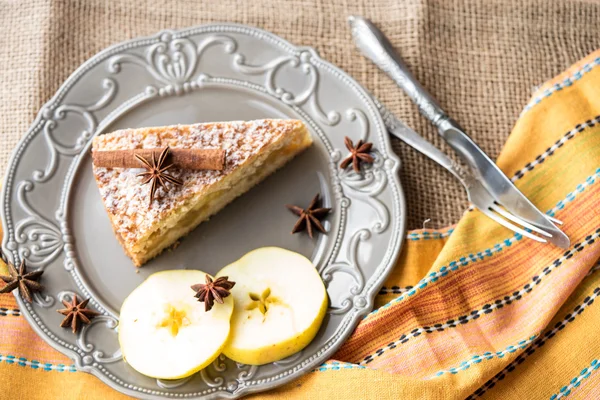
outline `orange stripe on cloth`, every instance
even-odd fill
[[[488,226],[497,231],[490,235],[477,235],[482,230],[481,219],[462,221],[458,234],[461,240],[452,242],[450,246],[446,246],[449,237],[444,237],[432,243],[423,240],[413,241],[410,237],[422,237],[422,230],[409,232],[407,240],[397,264],[403,268],[395,268],[391,275],[387,279],[383,290],[384,294],[377,298],[377,307],[381,307],[400,294],[407,291],[406,287],[416,285],[421,277],[426,274],[444,247],[452,247],[452,251],[444,251],[445,259],[438,260],[439,264],[447,263],[462,256],[468,255],[474,248],[481,247],[490,242],[490,238],[498,237],[502,231],[508,239],[512,236],[511,232],[504,229],[491,220],[486,221]],[[600,164],[600,124],[589,131],[584,137],[580,136],[560,147],[561,151],[548,156],[544,161],[544,168],[537,167],[533,170],[524,171],[525,178],[516,183],[529,194],[533,200],[546,206],[552,205],[556,206],[557,196],[564,196],[568,187],[567,183],[551,191],[543,182],[553,178],[558,179],[563,178],[552,173],[552,169],[562,171],[561,174],[571,173],[567,180],[587,185],[590,178],[590,172]],[[582,159],[575,167],[575,171],[571,168],[563,168],[572,159]],[[577,187],[575,183],[571,188],[573,193],[577,193]],[[462,240],[462,236],[469,236],[471,240]]]
[[[600,316],[600,301],[595,301],[600,295],[600,273],[596,272],[586,277],[557,313],[544,332],[524,354],[520,355],[516,362],[510,363],[493,378],[488,381],[475,392],[486,397],[506,399],[509,394],[516,398],[523,398],[528,387],[534,386],[539,377],[549,374],[549,378],[556,382],[554,386],[548,385],[546,398],[548,398],[560,383],[570,379],[575,370],[563,371],[567,361],[578,356],[583,360],[600,351],[600,344],[594,335],[589,335],[590,331],[586,329],[592,320],[597,327]],[[516,378],[524,383],[517,392],[511,382]],[[551,366],[542,361],[552,352]],[[570,349],[566,354],[565,348]],[[574,332],[577,337],[573,337]]]
[[[455,265],[459,273],[469,268],[471,264],[480,262],[480,260],[490,260],[515,249],[515,243],[527,242],[527,240],[519,239],[514,236],[508,245],[503,239],[489,245],[484,251],[476,251],[472,249],[473,253],[457,253],[454,251],[450,253],[452,257],[448,257],[447,254],[441,255],[432,269],[436,271],[437,275],[435,279],[429,279],[429,283],[439,284],[450,277],[454,276],[457,272],[452,272],[453,268],[446,268],[445,274],[440,274],[445,268],[438,265],[442,263],[449,266]],[[573,220],[565,225],[569,234],[573,234],[577,228],[581,226],[583,219],[579,218],[583,213],[587,212],[594,203],[594,191],[597,191],[599,185],[589,185],[585,191],[583,191],[576,196],[571,196],[572,200],[566,203],[565,210],[569,210],[574,209],[578,217],[573,218]],[[469,216],[465,217],[463,221],[470,222],[475,226],[491,222],[477,212],[472,212]],[[548,260],[553,258],[554,255],[560,254],[560,250],[555,248],[548,248],[552,250],[545,252],[535,251],[533,257],[547,257]],[[499,235],[500,232],[505,232],[505,229],[492,223],[490,229],[494,229],[494,236]],[[533,243],[536,249],[544,248],[543,245]],[[480,258],[479,253],[486,257]],[[415,291],[418,291],[418,284]],[[515,269],[509,269],[510,272]],[[385,306],[383,310],[388,309]]]
[[[404,334],[410,339],[412,330],[419,328],[429,327],[466,314],[486,303],[505,296],[524,285],[536,275],[542,279],[540,275],[546,267],[551,268],[555,260],[560,259],[563,253],[559,248],[548,251],[541,251],[546,246],[536,242],[523,240],[516,245],[511,246],[494,257],[479,262],[451,273],[440,281],[430,284],[412,297],[406,295],[406,299],[379,311],[370,319],[364,321],[357,329],[355,333],[336,355],[338,359],[354,362],[362,361],[365,356],[374,354],[390,343],[397,342]],[[582,240],[600,225],[600,221],[587,220],[585,224],[581,221],[588,204],[594,201],[600,194],[600,184],[596,186],[584,193],[574,201],[573,212],[565,222],[573,239]],[[563,284],[561,289],[567,290],[567,296],[590,269],[592,264],[599,257],[592,254],[591,260],[586,259],[576,270],[568,269],[576,277],[570,285]],[[527,262],[519,261],[523,255],[527,255]],[[588,247],[595,247],[599,242],[585,247],[586,252]],[[514,285],[509,288],[505,285]],[[555,304],[560,307],[560,302]]]
[[[579,277],[572,272],[581,265],[593,262],[600,254],[600,245],[593,251],[584,251],[576,255],[562,266],[554,271],[538,285],[533,285],[531,292],[522,291],[521,298],[492,311],[487,315],[482,307],[477,308],[479,317],[462,325],[456,318],[455,328],[450,327],[441,332],[424,333],[403,345],[399,343],[394,349],[386,348],[385,352],[368,364],[362,364],[376,369],[409,376],[419,376],[424,377],[433,375],[443,366],[453,366],[475,354],[500,351],[513,344],[539,334],[554,316],[546,311],[553,305],[563,303],[570,294],[570,288],[575,287],[580,281]],[[490,363],[504,363],[504,360],[497,358],[486,362]],[[472,370],[461,371],[461,374],[468,373]],[[556,287],[559,281],[562,287]],[[462,315],[473,315],[468,312]],[[462,342],[462,346],[455,345]],[[506,293],[509,297],[512,292]],[[500,300],[505,296],[499,296]]]

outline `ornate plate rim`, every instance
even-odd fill
[[[391,149],[391,142],[382,118],[373,100],[363,87],[352,77],[336,66],[322,59],[314,48],[307,46],[296,46],[274,34],[259,28],[235,23],[211,23],[175,30],[163,30],[153,35],[130,39],[110,46],[99,52],[80,65],[64,82],[50,100],[43,105],[30,127],[14,149],[8,162],[0,203],[2,207],[2,225],[4,233],[2,241],[3,250],[14,251],[8,248],[8,232],[13,230],[13,219],[6,216],[10,214],[10,195],[14,193],[13,187],[14,173],[22,152],[37,133],[39,124],[44,120],[46,110],[56,107],[68,91],[90,69],[110,56],[146,41],[158,39],[166,34],[184,37],[201,33],[217,33],[224,32],[245,34],[262,39],[267,39],[272,43],[297,53],[307,52],[323,67],[336,74],[339,79],[350,85],[368,106],[371,115],[379,125],[376,130],[384,133],[381,138],[386,156],[393,161],[393,165],[386,170],[395,195],[393,199],[394,209],[399,213],[395,217],[390,241],[392,245],[375,271],[379,276],[373,280],[371,286],[365,289],[367,295],[364,306],[340,324],[337,333],[324,344],[319,352],[304,361],[302,365],[290,373],[281,374],[263,382],[257,381],[255,385],[245,386],[233,392],[210,389],[205,396],[190,396],[177,393],[169,393],[165,396],[138,390],[132,385],[118,384],[97,367],[82,365],[75,351],[56,341],[51,331],[38,325],[39,318],[32,310],[31,305],[23,302],[15,291],[14,295],[20,308],[26,310],[22,314],[37,334],[41,337],[52,347],[74,361],[78,370],[92,374],[110,387],[124,394],[135,396],[144,395],[148,398],[183,397],[194,398],[214,398],[218,396],[233,398],[274,388],[296,379],[322,362],[335,352],[351,334],[361,318],[365,317],[372,309],[377,289],[391,272],[402,248],[406,227],[406,203],[398,173],[400,166],[400,159]]]

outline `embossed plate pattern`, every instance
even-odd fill
[[[398,178],[399,161],[391,150],[384,124],[370,98],[353,79],[321,59],[312,48],[296,47],[267,32],[239,25],[221,24],[160,33],[152,37],[133,40],[106,49],[81,66],[44,107],[16,149],[11,160],[2,193],[3,249],[16,264],[24,258],[30,269],[43,269],[44,292],[36,295],[31,305],[16,296],[21,310],[36,332],[55,348],[72,358],[78,370],[90,372],[118,391],[141,398],[235,398],[248,393],[268,389],[287,382],[316,367],[333,354],[372,307],[375,294],[397,259],[405,229],[405,204]],[[331,304],[323,325],[315,340],[304,351],[279,362],[259,367],[237,364],[222,356],[204,370],[188,379],[166,382],[142,376],[128,366],[121,356],[117,340],[118,311],[124,298],[151,273],[164,269],[197,268],[213,274],[251,249],[272,244],[301,252],[312,259],[327,285]],[[89,150],[92,137],[117,128],[256,118],[300,118],[308,125],[316,143],[307,151],[190,234],[176,251],[166,252],[137,272],[115,239],[92,176]],[[313,241],[304,236],[288,234],[296,218],[282,206],[287,203],[307,204],[317,191],[323,195],[325,206],[334,208],[325,225],[329,232]],[[90,305],[103,314],[75,335],[59,326],[61,301],[75,295],[91,298]],[[375,161],[359,174],[338,168],[340,160],[348,154],[343,143],[344,136],[373,142]]]

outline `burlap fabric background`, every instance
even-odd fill
[[[440,145],[439,137],[392,81],[357,53],[351,41],[346,19],[348,15],[357,14],[371,18],[385,31],[417,76],[447,110],[494,159],[497,155],[519,113],[530,97],[533,88],[598,47],[600,40],[600,3],[594,1],[542,0],[299,0],[207,1],[141,0],[96,1],[0,0],[0,174],[4,173],[12,149],[31,123],[40,107],[53,95],[61,83],[84,61],[107,46],[136,36],[152,34],[161,29],[185,27],[208,22],[229,21],[253,25],[271,31],[296,44],[314,46],[324,58],[344,69],[418,132]],[[394,138],[393,145],[403,162],[401,177],[409,205],[408,228],[419,228],[428,217],[433,221],[427,227],[443,226],[456,222],[466,207],[466,196],[459,184],[439,167]]]

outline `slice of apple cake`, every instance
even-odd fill
[[[115,234],[133,263],[139,267],[168,247],[237,197],[244,193],[312,144],[310,134],[302,121],[267,119],[251,121],[221,122],[121,130],[94,138],[92,151],[175,148],[223,149],[227,152],[223,171],[169,169],[169,175],[182,182],[181,186],[166,183],[168,191],[159,186],[153,200],[149,203],[151,185],[142,185],[144,178],[136,176],[143,170],[132,168],[107,168],[94,166],[93,170],[105,208],[111,221]]]

